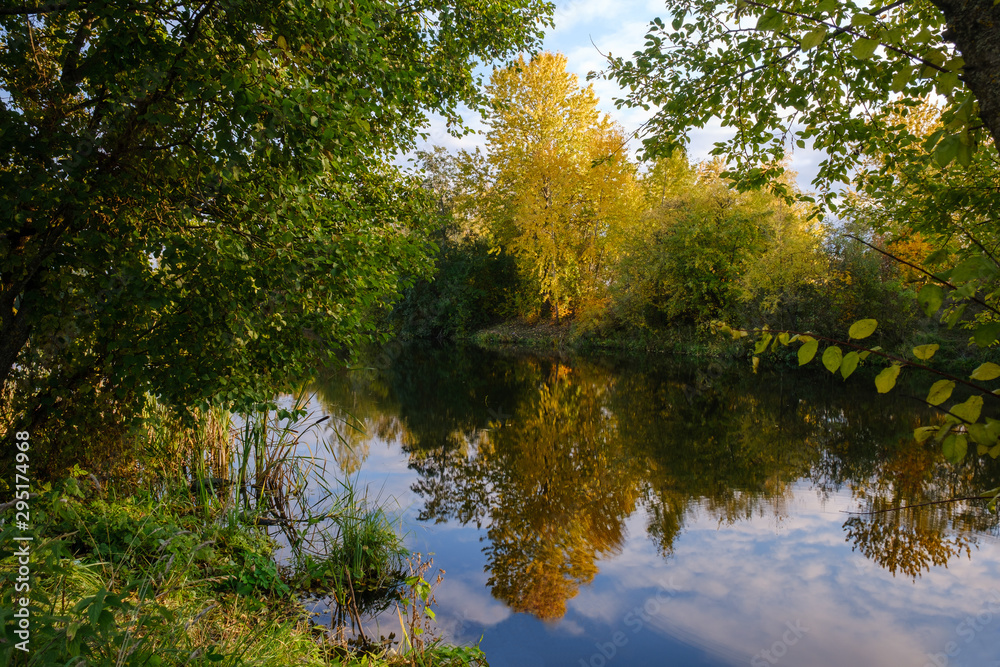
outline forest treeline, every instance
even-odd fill
[[[839,218],[821,216],[808,195],[798,190],[791,171],[774,188],[740,191],[734,186],[720,160],[693,162],[681,152],[641,164],[633,158],[624,129],[599,110],[592,86],[582,86],[560,54],[545,53],[495,72],[487,89],[491,111],[485,149],[449,151],[439,146],[417,153],[425,184],[436,200],[438,216],[436,273],[406,289],[388,319],[404,337],[462,337],[504,320],[570,322],[575,336],[607,342],[664,339],[705,340],[713,320],[747,328],[763,327],[842,334],[859,318],[877,319],[882,345],[897,345],[933,325],[920,312],[915,296],[927,278],[920,270],[925,259],[942,262],[967,241],[955,234],[913,229],[914,215],[895,214],[885,203],[850,189],[842,198]],[[926,100],[916,107],[899,107],[897,120],[919,135],[930,135],[939,125],[939,110]]]

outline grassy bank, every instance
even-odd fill
[[[521,320],[511,320],[478,331],[467,337],[468,341],[485,348],[513,348],[534,351],[556,350],[568,352],[615,351],[636,354],[666,354],[750,361],[758,337],[753,334],[737,341],[728,335],[713,333],[705,327],[686,326],[667,329],[635,329],[603,327],[568,320],[558,324],[548,321],[528,322]],[[917,346],[938,345],[932,366],[947,369],[952,373],[967,374],[986,361],[1000,362],[1000,353],[994,348],[982,349],[971,342],[971,331],[961,328],[948,328],[926,319],[903,340],[893,342],[882,340],[877,334],[863,343],[904,359],[914,359],[912,349]],[[763,354],[763,363],[798,366],[797,343]],[[889,364],[889,360],[876,356],[871,356],[867,365],[871,369],[877,369]],[[819,363],[809,367],[818,372],[826,372]]]
[[[531,323],[520,320],[512,320],[477,331],[468,337],[469,341],[481,346],[491,348],[514,347],[526,349],[547,350],[553,349],[582,352],[594,350],[611,350],[636,353],[656,353],[729,358],[742,356],[745,345],[689,327],[661,330],[651,330],[600,329],[570,321],[559,324],[543,321]]]
[[[300,492],[311,463],[295,455],[300,422],[265,413],[236,422],[218,413],[201,414],[198,426],[185,429],[163,413],[150,415],[132,445],[134,458],[99,476],[76,467],[67,478],[44,483],[33,481],[31,496],[0,505],[0,622],[0,664],[11,665],[482,665],[487,663],[477,648],[450,646],[431,638],[427,625],[434,594],[423,576],[429,564],[403,548],[401,536],[383,510],[346,482],[310,502]],[[367,637],[363,629],[368,614],[398,606],[400,627],[388,637]],[[307,604],[313,600],[330,609],[330,623],[321,626]]]

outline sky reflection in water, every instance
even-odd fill
[[[956,470],[906,436],[931,418],[901,396],[875,398],[864,379],[820,381],[801,372],[755,375],[714,365],[510,356],[476,350],[415,348],[401,351],[372,370],[332,374],[317,386],[317,406],[335,416],[343,442],[326,430],[338,463],[383,500],[394,499],[412,549],[434,553],[434,564],[447,572],[437,594],[438,630],[453,641],[481,644],[491,665],[881,665],[1000,665],[1000,561],[993,518],[975,501],[858,517],[844,513],[968,495],[997,485],[997,466],[974,463]],[[364,434],[343,425],[347,412],[365,424]],[[399,632],[391,617],[380,618],[381,633]]]

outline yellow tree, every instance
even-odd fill
[[[542,53],[526,63],[522,56],[511,68],[495,70],[487,90],[493,109],[487,143],[487,157],[493,176],[492,188],[486,202],[495,244],[509,249],[517,256],[521,270],[537,279],[543,301],[549,302],[556,317],[573,311],[585,300],[602,298],[622,232],[636,217],[641,204],[635,177],[635,168],[626,155],[626,140],[621,129],[597,109],[598,100],[591,86],[580,88],[576,75],[566,72],[566,58],[560,54]]]

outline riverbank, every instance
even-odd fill
[[[522,349],[528,351],[555,350],[578,353],[609,351],[638,355],[649,354],[665,354],[751,362],[759,336],[751,335],[737,339],[729,335],[691,326],[668,329],[615,329],[585,326],[573,321],[562,322],[510,320],[477,331],[461,340],[490,349]],[[864,342],[901,359],[916,360],[912,349],[918,346],[937,346],[932,366],[948,368],[950,372],[969,373],[982,363],[989,361],[1000,363],[998,348],[980,348],[973,343],[969,330],[940,326],[928,320],[905,340],[892,343],[881,340],[877,334]],[[798,366],[797,343],[785,347],[779,346],[761,354],[764,363]],[[889,364],[889,360],[876,355],[871,357],[868,366],[876,370]],[[814,364],[815,368],[822,369],[822,365]]]
[[[130,442],[131,457],[87,470],[76,465],[67,479],[33,479],[29,462],[17,469],[30,480],[31,493],[0,506],[0,583],[0,664],[20,667],[71,664],[130,666],[201,665],[335,666],[486,665],[484,655],[475,647],[452,646],[433,638],[427,620],[433,617],[433,589],[422,577],[430,564],[405,550],[398,528],[380,507],[346,481],[325,480],[339,491],[302,506],[294,475],[309,474],[308,463],[295,453],[303,419],[253,421],[248,416],[238,429],[231,415],[204,413],[198,426],[187,430],[155,411],[147,416],[147,427]],[[367,615],[398,606],[399,627],[387,636],[366,636],[362,628]],[[0,481],[5,496],[14,497],[13,474]],[[241,493],[233,480],[248,480]]]
[[[603,330],[584,326],[572,321],[557,324],[550,321],[527,322],[522,320],[510,320],[472,333],[466,340],[482,347],[493,348],[515,347],[534,350],[549,350],[553,349],[576,352],[608,350],[639,354],[643,353],[672,354],[691,356],[735,359],[744,356],[745,345],[722,336],[712,336],[693,327],[681,327],[668,330]]]

